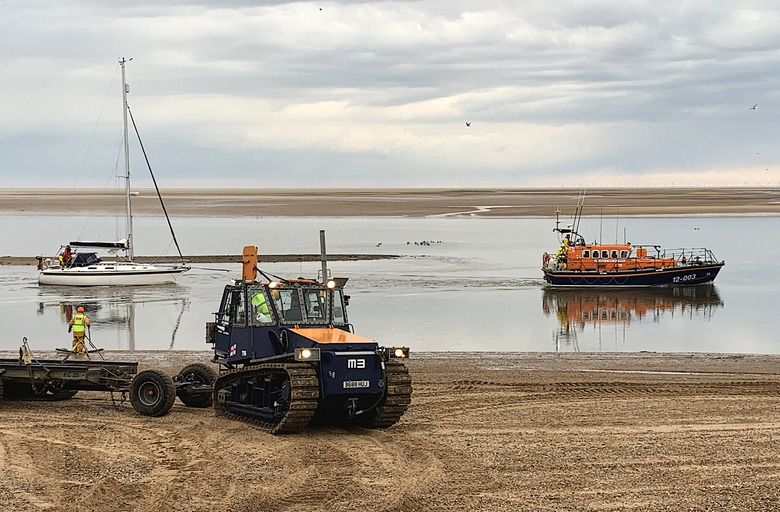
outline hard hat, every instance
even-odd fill
[[[84,310],[84,308],[80,306],[79,306],[77,310],[79,312],[83,312]]]

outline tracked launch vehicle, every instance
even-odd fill
[[[242,279],[233,281],[225,287],[216,320],[207,324],[207,341],[213,345],[215,362],[221,366],[214,385],[213,403],[217,414],[250,423],[261,429],[274,434],[299,431],[312,421],[342,424],[355,424],[370,428],[386,428],[397,422],[410,404],[412,388],[410,376],[403,362],[410,353],[407,347],[380,347],[376,341],[354,334],[346,310],[349,300],[343,289],[346,279],[328,279],[324,245],[324,232],[320,232],[323,260],[321,278],[287,280],[265,274],[257,269],[257,247],[244,247]],[[265,280],[256,280],[259,272]]]

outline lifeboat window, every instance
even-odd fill
[[[592,256],[594,260],[597,260],[599,257],[599,251],[597,250],[595,250],[592,252]]]
[[[584,250],[582,256],[584,258],[589,258],[590,256],[590,251],[588,250]]]
[[[620,257],[623,258],[627,258],[628,256],[628,251],[626,250],[622,250],[620,254]]]
[[[616,259],[618,258],[618,252],[616,250],[612,250],[611,253],[611,258]]]
[[[608,258],[608,251],[606,250],[602,250],[601,253],[601,257],[604,258]]]

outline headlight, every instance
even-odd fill
[[[404,358],[404,359],[409,357],[409,347],[396,347],[392,348],[386,348],[386,359],[399,358]]]
[[[319,348],[309,348],[306,347],[302,348],[296,348],[294,357],[296,361],[319,361],[321,356]]]
[[[327,288],[329,289],[333,289],[336,287],[336,283],[333,279],[327,281]]]

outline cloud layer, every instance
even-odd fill
[[[118,57],[134,58],[128,65],[129,101],[157,177],[164,187],[271,187],[546,186],[645,185],[779,185],[780,153],[776,148],[773,122],[780,105],[777,91],[780,7],[774,2],[593,1],[589,2],[417,1],[263,2],[151,2],[43,1],[0,0],[0,144],[3,187],[100,187],[113,180],[121,166],[121,96]],[[149,182],[140,156],[132,155],[134,183],[143,187]]]

